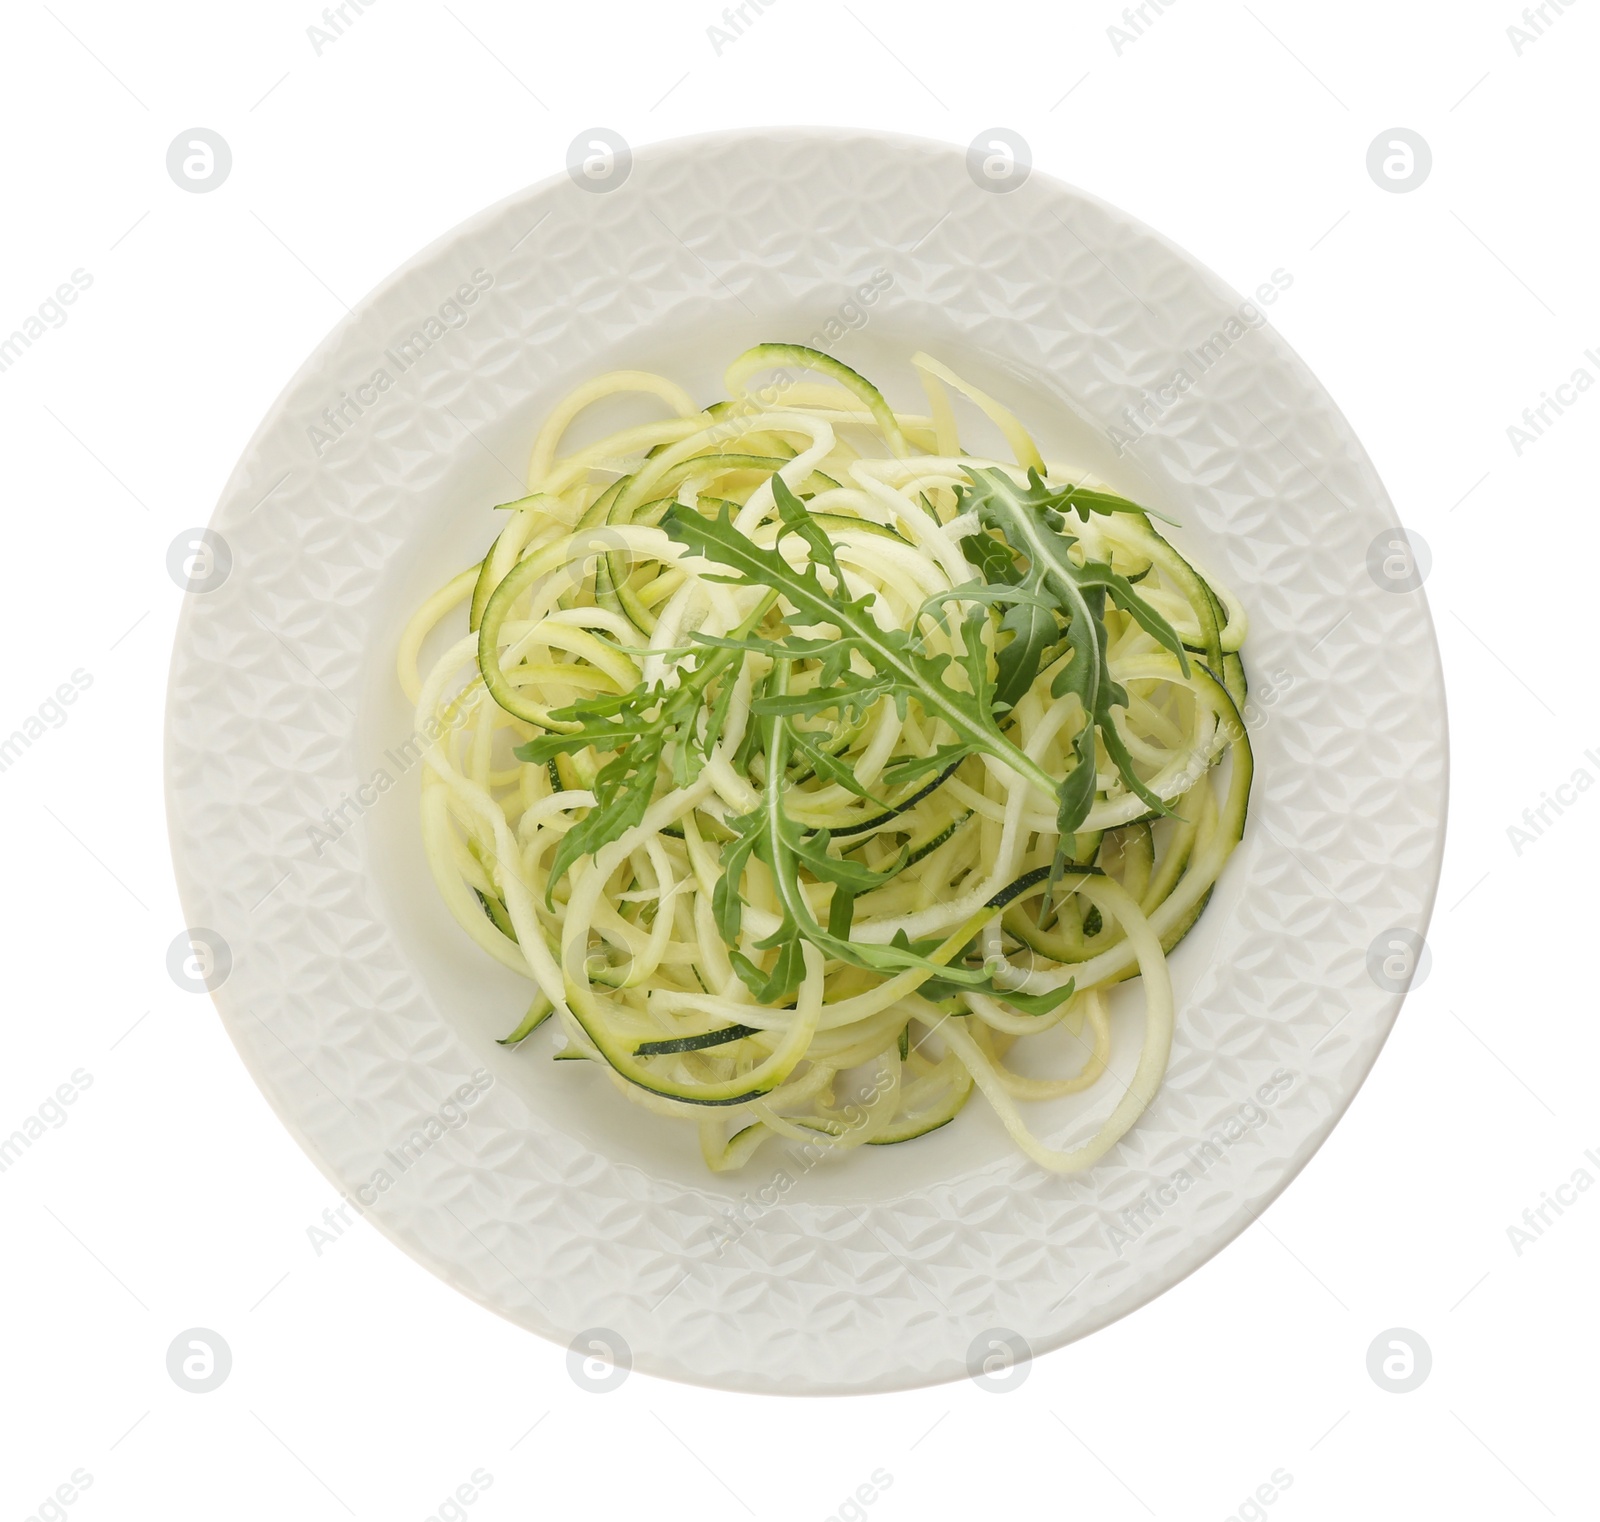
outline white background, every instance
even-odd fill
[[[1315,6],[1283,0],[1179,0],[1118,51],[1113,3],[952,5],[889,0],[778,0],[718,55],[711,0],[520,6],[501,0],[381,0],[317,54],[312,3],[28,3],[5,7],[0,337],[81,268],[93,285],[0,379],[5,644],[0,735],[22,724],[76,668],[94,679],[70,713],[1,774],[7,981],[0,1135],[82,1068],[93,1083],[0,1180],[0,1522],[29,1517],[77,1469],[93,1480],[61,1514],[78,1519],[428,1518],[477,1469],[493,1477],[462,1515],[824,1519],[877,1469],[894,1478],[865,1514],[880,1522],[976,1516],[1213,1519],[1593,1517],[1596,1192],[1584,1193],[1518,1254],[1506,1230],[1580,1168],[1600,1180],[1592,958],[1600,798],[1589,792],[1518,855],[1506,830],[1579,767],[1600,778],[1589,556],[1596,552],[1592,392],[1518,456],[1506,429],[1600,348],[1594,281],[1597,9],[1545,10],[1546,35],[1516,48],[1514,0]],[[1330,1142],[1261,1222],[1189,1280],[1124,1322],[1034,1364],[1020,1389],[997,1396],[966,1383],[887,1397],[789,1401],[708,1393],[636,1375],[607,1396],[576,1388],[563,1352],[473,1307],[361,1224],[318,1257],[306,1231],[335,1196],[268,1111],[205,1001],[173,986],[164,953],[181,925],[160,810],[160,712],[179,593],[164,565],[173,536],[204,521],[239,450],[290,373],[351,304],[415,250],[510,190],[559,171],[580,129],[607,125],[637,144],[708,129],[794,121],[881,126],[964,144],[997,123],[1022,132],[1040,168],[1140,216],[1247,292],[1281,267],[1294,282],[1271,316],[1344,408],[1434,562],[1428,589],[1448,670],[1453,728],[1452,831],[1426,981]],[[225,136],[235,167],[215,193],[185,194],[165,172],[168,143],[195,125]],[[180,1391],[165,1370],[168,1343],[196,1325],[228,1340],[234,1368],[214,1394]],[[1422,133],[1435,159],[1425,185],[1393,195],[1367,175],[1368,144],[1396,125]],[[1429,1380],[1401,1396],[1368,1377],[1368,1344],[1393,1326],[1418,1332],[1434,1354]],[[1293,1477],[1270,1505],[1239,1508],[1278,1469]]]

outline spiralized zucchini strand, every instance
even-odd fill
[[[567,1036],[558,1056],[595,1062],[631,1101],[696,1126],[708,1167],[742,1168],[772,1136],[832,1153],[908,1141],[947,1124],[979,1092],[1029,1159],[1060,1174],[1089,1168],[1137,1123],[1162,1084],[1176,1021],[1166,957],[1197,920],[1244,828],[1253,764],[1243,723],[1245,610],[1159,533],[1148,512],[1063,462],[1046,462],[1017,414],[927,354],[912,357],[932,415],[896,412],[873,385],[832,357],[792,344],[765,344],[733,360],[725,399],[702,409],[668,377],[622,370],[590,380],[558,405],[530,445],[529,479],[492,549],[422,604],[399,640],[398,677],[431,744],[422,780],[421,837],[444,904],[482,951],[532,982],[531,1005],[507,1015],[511,1046],[551,1021]],[[562,454],[567,430],[589,407],[625,393],[653,399],[668,415]],[[1135,977],[1143,994],[1143,1035],[1131,1078],[1112,1078],[1110,988]],[[1063,1151],[1030,1130],[1022,1107],[1082,1094],[1071,1120],[1087,1141]],[[969,406],[998,428],[1014,459],[964,454],[958,429]],[[1012,1047],[1027,1040],[1067,1049],[1057,1078],[1008,1067]]]

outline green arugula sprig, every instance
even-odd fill
[[[1097,735],[1129,788],[1156,812],[1170,812],[1138,777],[1110,713],[1129,699],[1110,674],[1106,604],[1121,608],[1187,668],[1187,656],[1177,633],[1108,562],[1073,558],[1067,515],[1141,510],[1122,498],[1074,489],[1051,491],[1033,470],[1024,489],[999,470],[972,467],[957,494],[957,513],[974,515],[985,531],[963,540],[963,550],[984,578],[928,600],[909,630],[881,627],[872,615],[873,594],[851,597],[833,543],[780,476],[770,478],[780,523],[775,546],[765,550],[736,528],[727,502],[713,518],[674,503],[661,520],[669,537],[727,570],[708,579],[765,591],[754,610],[730,636],[694,635],[699,654],[679,668],[679,681],[581,700],[551,715],[578,728],[517,747],[518,758],[537,764],[591,747],[608,757],[592,783],[596,804],[562,840],[552,866],[546,900],[569,868],[641,822],[665,773],[677,787],[694,780],[723,732],[740,663],[754,653],[774,663],[755,701],[743,751],[762,751],[767,782],[756,810],[734,821],[712,907],[736,972],[763,1004],[791,1000],[804,974],[804,945],[884,976],[916,968],[932,975],[923,987],[939,999],[981,990],[1030,1013],[1046,1013],[1071,994],[1072,986],[1035,998],[999,988],[981,969],[930,961],[932,945],[855,943],[849,938],[856,898],[887,882],[901,863],[877,871],[830,851],[829,831],[809,831],[787,814],[783,783],[792,757],[876,807],[885,806],[801,722],[832,716],[854,723],[885,697],[905,716],[911,700],[956,736],[929,756],[902,758],[885,770],[892,787],[938,772],[941,780],[970,754],[989,755],[1056,798],[1061,835],[1075,834],[1095,800]],[[1051,694],[1079,696],[1086,719],[1072,740],[1076,763],[1064,779],[1050,776],[1003,732],[1000,720],[1064,650]],[[776,953],[766,970],[740,950],[744,875],[752,858],[765,862],[778,889],[781,924],[755,948]],[[801,872],[833,886],[826,927],[810,912]],[[918,629],[926,617],[950,635],[951,650],[930,652]],[[773,639],[757,633],[781,597],[789,633]],[[792,567],[780,547],[790,535],[806,544],[805,562]],[[943,610],[951,602],[967,608],[956,631],[949,630]],[[793,690],[796,664],[808,665],[809,685]]]
[[[907,631],[881,628],[871,614],[872,594],[850,598],[833,544],[781,478],[773,477],[773,491],[781,522],[777,543],[765,551],[736,529],[726,506],[715,519],[675,507],[662,522],[669,536],[737,573],[717,580],[776,589],[790,605],[789,628],[833,627],[835,637],[699,637],[712,648],[764,655],[775,663],[766,692],[752,703],[752,714],[764,724],[762,743],[769,780],[784,777],[799,718],[857,714],[888,696],[904,716],[909,700],[951,724],[961,741],[900,770],[894,781],[948,768],[952,760],[979,751],[998,757],[1053,794],[1058,784],[999,731],[984,633],[988,620],[980,609],[967,615],[957,653],[922,651]],[[978,969],[935,963],[903,938],[887,945],[858,944],[849,939],[855,899],[893,876],[895,863],[881,873],[829,852],[828,832],[807,833],[785,810],[783,786],[768,785],[757,808],[733,823],[736,838],[727,845],[713,907],[734,968],[763,1004],[791,999],[804,973],[803,943],[815,944],[825,955],[887,976],[911,969],[936,974],[939,990],[985,992],[1043,1014],[1071,995],[1070,987],[1037,997],[1014,995]],[[776,953],[769,970],[758,969],[738,948],[743,909],[742,882],[751,857],[764,861],[776,885],[782,910],[779,928],[756,946]],[[798,875],[801,868],[834,887],[826,928],[812,915]],[[802,538],[810,554],[804,566],[792,567],[778,548],[789,533]],[[791,692],[789,674],[798,661],[817,662],[815,686]],[[815,766],[819,748],[802,741],[802,752]],[[966,688],[950,683],[952,666],[965,673]],[[827,571],[833,586],[824,586],[819,571]]]
[[[641,684],[629,692],[584,699],[550,714],[554,721],[579,724],[575,731],[543,736],[514,749],[517,758],[541,766],[558,756],[592,748],[612,757],[600,767],[592,786],[596,805],[563,837],[553,861],[546,894],[547,905],[553,904],[554,889],[574,862],[594,853],[641,822],[656,791],[664,763],[669,763],[674,786],[685,786],[698,776],[723,730],[735,689],[736,647],[731,645],[699,654],[694,665],[681,670],[677,686]],[[764,597],[740,628],[744,634],[758,627],[778,598],[775,590]],[[718,677],[726,678],[709,707],[704,699]]]
[[[779,476],[772,477],[773,495],[780,514],[780,538],[797,534],[810,552],[804,565],[793,568],[778,548],[762,549],[736,528],[726,507],[713,519],[677,504],[661,522],[669,537],[736,573],[708,578],[737,585],[775,589],[791,607],[786,617],[791,629],[831,627],[837,634],[825,640],[793,634],[778,641],[745,634],[729,638],[696,637],[723,650],[740,650],[787,662],[803,659],[819,662],[815,686],[803,692],[763,696],[751,705],[754,715],[811,718],[831,713],[858,713],[887,695],[904,716],[908,701],[915,699],[925,714],[948,724],[967,754],[984,753],[1003,762],[1049,795],[1057,794],[1059,782],[1017,747],[1000,729],[993,712],[995,694],[982,634],[988,619],[978,608],[963,622],[959,653],[929,652],[906,630],[881,627],[872,615],[873,593],[851,598],[831,540]],[[966,673],[966,688],[950,683],[952,665]],[[821,570],[830,574],[831,587],[822,584]]]
[[[1073,739],[1076,764],[1059,785],[1061,834],[1071,834],[1088,814],[1096,793],[1095,743],[1097,734],[1125,785],[1157,814],[1172,812],[1139,778],[1110,710],[1128,705],[1127,693],[1111,676],[1105,611],[1108,600],[1178,658],[1182,672],[1188,675],[1188,657],[1177,631],[1107,562],[1085,558],[1080,565],[1069,553],[1079,540],[1067,531],[1069,511],[1086,523],[1091,513],[1140,512],[1136,505],[1121,498],[1077,488],[1051,490],[1031,468],[1024,489],[1000,469],[975,467],[966,471],[974,485],[957,489],[957,513],[972,513],[1010,549],[1027,559],[1026,571],[999,565],[992,538],[982,550],[985,583],[947,593],[946,598],[978,601],[1003,609],[999,630],[1012,636],[997,654],[996,702],[1008,708],[1021,698],[1064,642],[1072,654],[1051,683],[1052,696],[1078,695],[1088,720]]]
[[[909,970],[931,974],[921,987],[932,997],[946,998],[963,993],[987,993],[1036,1016],[1051,1012],[1075,993],[1073,981],[1042,995],[1026,995],[999,987],[985,970],[935,961],[926,954],[941,943],[936,940],[913,946],[903,933],[887,944],[858,943],[850,939],[855,899],[890,879],[898,869],[898,861],[878,872],[850,859],[829,854],[829,831],[808,833],[787,814],[784,786],[764,787],[757,808],[734,822],[735,837],[722,851],[723,874],[713,894],[713,912],[734,969],[758,1001],[771,1006],[792,1000],[804,976],[804,944],[814,945],[825,958],[846,962],[887,977]],[[769,868],[781,909],[779,928],[755,945],[758,950],[776,952],[769,969],[760,969],[739,948],[744,908],[742,881],[752,856]],[[792,720],[780,703],[767,703],[764,716],[765,753],[775,776],[782,776],[792,735]],[[800,875],[802,867],[816,879],[834,885],[826,927],[812,913]],[[777,659],[769,685],[774,699],[786,697],[791,657]]]

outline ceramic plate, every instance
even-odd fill
[[[439,1276],[504,1317],[563,1344],[590,1330],[642,1370],[717,1387],[800,1393],[890,1390],[961,1376],[994,1345],[1039,1353],[1091,1332],[1170,1287],[1239,1233],[1303,1166],[1347,1106],[1395,1020],[1436,887],[1443,841],[1447,745],[1442,684],[1430,619],[1389,500],[1363,450],[1322,388],[1266,321],[1278,286],[1242,298],[1150,229],[1006,156],[1003,136],[977,151],[847,130],[767,130],[613,152],[598,138],[582,164],[475,217],[408,263],[338,326],[291,382],[244,453],[195,558],[171,673],[166,789],[177,873],[195,952],[175,959],[210,987],[234,1043],[286,1126],[356,1210]],[[1080,1177],[1052,1177],[1018,1155],[980,1101],[930,1137],[810,1169],[772,1145],[740,1174],[709,1176],[689,1129],[628,1106],[588,1064],[551,1062],[548,1032],[511,1054],[495,1045],[526,1007],[527,987],[474,949],[436,898],[417,837],[418,741],[392,669],[396,634],[419,599],[486,549],[539,419],[572,385],[610,367],[659,369],[710,401],[729,357],[767,338],[819,343],[915,408],[908,354],[923,347],[1018,407],[1051,458],[1075,460],[1182,523],[1173,536],[1238,591],[1247,607],[1257,777],[1248,829],[1201,924],[1172,959],[1180,1010],[1168,1078],[1151,1110],[1105,1160]],[[1088,1136],[1113,1097],[1108,1087],[1033,1112],[1052,1145]],[[1140,1035],[1137,984],[1118,1004],[1116,1062],[1127,1072]]]

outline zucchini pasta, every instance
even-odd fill
[[[794,344],[761,344],[732,362],[724,399],[704,407],[666,377],[627,370],[599,376],[566,397],[533,440],[526,495],[508,504],[493,548],[419,607],[400,640],[399,679],[428,734],[420,826],[437,890],[467,936],[532,985],[529,1009],[503,1043],[519,1047],[548,1022],[566,1037],[555,1057],[593,1062],[635,1103],[695,1125],[710,1168],[739,1168],[774,1136],[831,1152],[910,1141],[952,1120],[978,1090],[1023,1152],[1046,1169],[1073,1173],[1104,1155],[1145,1111],[1164,1077],[1175,1021],[1166,956],[1199,917],[1244,827],[1253,765],[1243,722],[1245,613],[1231,593],[1178,552],[1140,506],[1042,456],[1014,414],[925,353],[912,356],[928,411],[905,413],[839,360]],[[1027,1124],[1029,1104],[1094,1090],[1098,1130],[1068,1151],[1047,1145]],[[569,428],[587,407],[632,392],[664,415],[562,453]],[[1142,1043],[1130,1078],[1111,1074],[1111,988],[1137,977],[1143,1004]],[[1049,1030],[1073,1057],[1061,1077],[1024,1076],[1012,1048]],[[1012,458],[969,455],[958,438],[957,407],[985,415]]]

